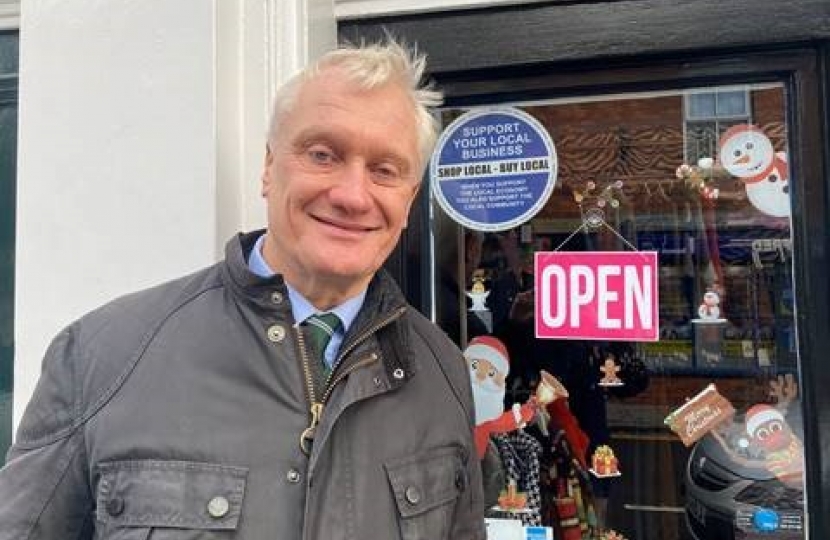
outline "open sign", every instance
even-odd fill
[[[657,252],[537,252],[535,256],[535,320],[536,336],[540,338],[582,339],[617,341],[655,341],[659,339]]]

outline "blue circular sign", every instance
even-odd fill
[[[446,128],[439,139],[430,164],[430,174],[433,196],[452,219],[468,228],[484,231],[500,231],[515,227],[530,219],[544,207],[554,188],[557,176],[557,157],[553,142],[544,126],[526,112],[513,108],[498,108],[467,112],[459,117]]]
[[[758,531],[765,532],[772,532],[777,530],[780,526],[780,519],[778,513],[773,510],[765,508],[759,508],[754,514],[752,520],[755,527]]]

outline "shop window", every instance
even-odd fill
[[[505,412],[539,394],[543,371],[557,377],[568,393],[566,411],[551,409],[546,429],[532,422],[521,431],[540,443],[541,476],[530,500],[538,512],[533,519],[562,533],[575,523],[587,535],[616,530],[631,538],[805,538],[801,409],[794,320],[793,268],[789,190],[789,160],[784,85],[769,84],[666,92],[499,104],[523,111],[540,123],[554,141],[558,160],[556,188],[535,216],[506,230],[477,230],[460,225],[435,203],[432,223],[435,318],[463,350],[471,343],[490,360],[472,370],[474,385],[507,372],[506,379],[490,385]],[[536,338],[536,254],[558,251],[593,252],[650,251],[657,255],[659,289],[657,341],[633,341]],[[503,506],[496,497],[490,508],[491,515],[529,520],[526,514]],[[449,108],[441,113],[445,127],[468,110]],[[602,226],[586,227],[586,215],[596,209],[602,214]],[[493,337],[505,344],[505,354],[487,345]],[[497,447],[515,443],[509,436],[496,436]],[[530,489],[522,476],[516,488],[520,493]],[[574,428],[588,436],[583,445]],[[689,417],[686,403],[698,408]]]
[[[710,158],[714,156],[719,135],[733,125],[751,123],[751,110],[748,90],[743,89],[731,89],[696,91],[689,91],[684,94],[685,134],[685,152],[688,162],[695,163],[702,158]]]

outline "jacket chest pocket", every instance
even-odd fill
[[[247,468],[197,462],[158,460],[130,460],[101,463],[98,468],[100,477],[96,490],[96,540],[217,540],[234,538],[241,512],[246,486]]]
[[[467,484],[467,477],[461,449],[456,447],[434,449],[399,460],[386,463],[385,467],[399,513],[399,521],[403,540],[439,540],[447,538],[451,527],[456,502]]]

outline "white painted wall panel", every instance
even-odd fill
[[[216,229],[215,117],[214,94],[214,7],[203,0],[111,0],[104,2],[85,0],[29,0],[23,4],[21,20],[20,110],[17,221],[15,421],[29,397],[47,341],[68,322],[112,297],[176,276],[213,260]]]

